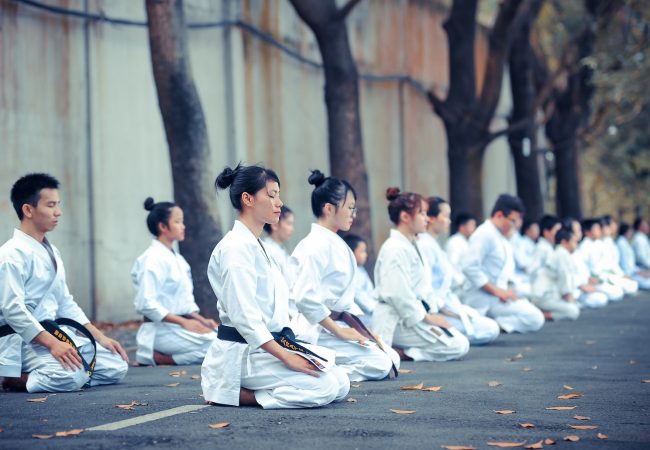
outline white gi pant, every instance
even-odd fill
[[[390,347],[386,348],[387,354],[373,343],[370,347],[365,347],[354,342],[344,341],[324,330],[319,333],[318,341],[318,345],[334,350],[336,353],[336,365],[345,370],[350,380],[354,382],[371,380],[382,380],[388,376],[393,365],[393,363],[398,370],[400,366],[400,356]],[[344,328],[349,328],[349,326],[343,322],[337,320],[337,325]]]
[[[607,283],[602,283],[595,286],[596,290],[603,293],[608,297],[608,301],[619,301],[623,299],[625,293],[622,287],[613,284]]]
[[[435,361],[442,362],[461,358],[468,353],[470,346],[469,340],[456,329],[451,329],[454,336],[450,337],[440,331],[446,343],[440,341],[435,334],[431,331],[432,325],[423,322],[419,322],[410,327],[406,327],[402,324],[398,323],[394,333],[393,341],[393,345],[398,347],[403,348],[405,354],[415,361]]]
[[[562,320],[566,319],[571,320],[576,320],[580,314],[580,308],[576,302],[568,302],[561,298],[557,293],[548,292],[539,297],[534,297],[531,299],[534,304],[543,311],[548,311],[554,320]]]
[[[496,340],[500,333],[500,329],[499,325],[494,319],[481,315],[474,309],[466,305],[460,305],[467,315],[469,320],[471,329],[468,330],[462,320],[456,318],[445,316],[445,317],[452,327],[455,328],[467,337],[471,345],[484,345]]]
[[[574,295],[577,300],[578,304],[581,308],[600,308],[606,306],[608,302],[608,296],[603,292],[598,291],[590,293],[584,292],[578,289]]]
[[[610,282],[619,287],[623,290],[624,294],[634,294],[638,292],[639,288],[639,283],[633,279],[620,276],[612,275],[607,277]]]
[[[512,280],[514,284],[514,289],[518,296],[523,297],[527,297],[531,295],[532,289],[531,281],[529,275],[525,273],[520,271],[516,271],[514,275],[514,279]]]
[[[80,390],[89,380],[87,373],[84,369],[68,370],[64,369],[45,347],[39,344],[31,343],[23,343],[22,352],[23,372],[29,372],[26,388],[29,393],[42,392],[67,392]],[[114,354],[97,342],[97,351],[95,368],[90,381],[90,386],[119,383],[125,376],[128,369],[128,365],[119,354]],[[72,338],[84,359],[89,362],[93,354],[93,347],[88,339],[76,335],[74,329],[62,327],[68,336]]]
[[[650,288],[650,278],[645,277],[637,273],[636,273],[632,275],[632,279],[638,283],[639,288],[645,290],[649,290]]]
[[[172,357],[176,365],[201,364],[212,342],[217,337],[215,332],[204,334],[195,333],[187,330],[176,324],[168,323],[162,323],[156,325],[154,345],[154,350]]]
[[[502,329],[508,333],[516,332],[525,333],[536,331],[542,328],[545,320],[542,312],[535,306],[526,299],[519,299],[515,301],[501,302],[498,298],[480,290],[474,290],[467,292],[464,298],[464,302],[475,309],[481,314],[493,318],[499,325]]]
[[[252,390],[258,403],[265,409],[309,408],[323,406],[336,401],[341,401],[348,394],[350,387],[350,382],[344,370],[336,365],[327,372],[318,372],[320,376],[315,377],[288,369],[285,365],[272,355],[265,352],[256,352],[249,355],[242,364],[241,381],[241,387]]]

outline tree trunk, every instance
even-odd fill
[[[184,211],[187,229],[186,240],[180,244],[181,252],[191,265],[196,302],[207,316],[217,317],[215,296],[208,282],[206,269],[212,249],[221,237],[211,178],[205,170],[209,165],[209,145],[204,115],[190,69],[184,13],[182,0],[146,0],[146,7],[152,63],[159,104],[169,147],[175,200]]]
[[[570,217],[581,219],[582,217],[579,162],[579,154],[574,137],[557,143],[554,149],[556,166],[563,168],[556,171],[556,178],[557,186],[556,199],[557,213],[561,218]]]
[[[357,214],[352,231],[364,237],[369,243],[369,260],[374,261],[372,246],[372,231],[370,215],[368,178],[364,158],[359,101],[358,72],[350,48],[345,20],[346,16],[360,0],[351,0],[340,9],[336,5],[335,0],[290,0],[297,13],[313,32],[317,41],[323,62],[325,79],[325,101],[327,110],[328,126],[329,157],[332,175],[349,181],[354,187],[357,194]]]
[[[509,122],[511,127],[522,123],[526,124],[519,129],[509,132],[508,137],[509,143],[514,162],[518,195],[522,200],[526,208],[526,216],[534,220],[539,219],[544,213],[544,203],[538,166],[535,117],[536,92],[533,75],[533,50],[530,44],[530,29],[541,7],[541,1],[537,1],[533,7],[528,19],[521,29],[517,38],[513,42],[509,59],[509,67],[513,106],[512,113]],[[523,142],[527,137],[530,141],[530,151],[526,156],[523,152]]]

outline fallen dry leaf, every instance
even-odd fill
[[[435,392],[438,392],[443,388],[440,386],[432,386],[430,387],[420,389],[423,391]]]
[[[544,444],[547,445],[555,445],[556,443],[556,441],[552,439],[548,438],[547,437],[544,441]]]
[[[32,438],[44,440],[45,439],[49,439],[55,436],[53,435],[35,434],[34,435],[33,433]]]
[[[358,388],[362,385],[360,384],[351,384],[351,387],[354,388]]]
[[[641,383],[650,383],[650,379],[645,379],[641,381],[643,382]]]
[[[578,436],[574,435],[564,436],[563,440],[567,441],[576,442],[580,440],[580,439]]]
[[[125,410],[135,410],[135,408],[133,405],[129,404],[115,404],[114,407]]]
[[[196,380],[202,379],[201,378],[201,376],[199,375],[193,375],[192,374],[191,379]]]
[[[470,446],[458,445],[442,445],[441,447],[448,450],[476,450],[475,447]]]
[[[514,356],[515,357],[510,358],[510,361],[514,361],[513,362],[524,358],[524,355],[520,353]]]
[[[390,411],[396,414],[413,414],[417,411],[411,410],[406,410],[390,409]]]
[[[577,420],[591,420],[590,417],[587,416],[575,415],[573,418]]]
[[[398,372],[399,373],[406,374],[415,372],[413,370],[409,369],[399,369]]]
[[[527,449],[542,449],[543,447],[542,443],[544,442],[541,440],[537,442],[526,446],[524,447]]]
[[[350,398],[352,397],[348,398],[347,399],[346,401],[350,403],[357,403],[357,400],[354,398]]]
[[[417,385],[405,386],[403,386],[399,389],[404,390],[420,390],[424,387],[424,383],[423,382]]]
[[[596,370],[599,368],[597,367],[599,366],[595,365],[591,367],[592,370]]]
[[[597,436],[598,439],[608,439],[608,436],[602,433],[598,433]]]
[[[520,442],[488,442],[487,445],[490,446],[494,446],[504,448],[508,448],[524,446],[527,442],[528,441],[524,441]]]
[[[570,386],[566,385],[564,385],[563,388],[567,390],[574,390],[574,388]]]
[[[43,397],[41,398],[33,398],[27,399],[27,402],[38,403],[42,403],[48,400],[48,398],[47,397]]]
[[[519,423],[520,427],[527,429],[531,428],[535,428],[535,425],[531,423]]]
[[[580,398],[583,396],[582,393],[578,392],[574,392],[576,393],[572,393],[563,395],[556,397],[559,399],[575,399]]]
[[[78,435],[84,431],[84,429],[71,429],[73,430],[56,432],[55,435],[58,437],[62,437],[73,436]]]
[[[181,383],[177,382],[175,383],[167,384],[164,386],[169,387],[176,387]]]
[[[524,370],[522,371],[527,372],[531,372],[533,369],[529,367],[526,367],[522,369]]]
[[[495,380],[492,380],[488,382],[488,386],[491,387],[497,387],[503,384]]]
[[[174,371],[169,373],[170,376],[175,377],[177,378],[187,374],[187,370],[182,370],[178,371]]]
[[[224,428],[230,426],[231,423],[229,422],[225,422],[221,423],[209,424],[208,427],[213,429],[217,429]]]
[[[495,410],[494,412],[498,414],[506,415],[513,414],[516,412],[513,410]]]
[[[584,430],[597,429],[598,427],[599,426],[591,425],[569,425],[570,428],[575,429]]]
[[[5,430],[3,428],[0,428],[0,433],[1,433]]]
[[[549,410],[572,410],[576,408],[576,406],[554,406],[552,407],[547,407],[544,409]]]

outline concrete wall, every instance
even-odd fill
[[[122,320],[135,317],[129,273],[133,261],[149,244],[142,202],[147,195],[161,200],[173,198],[168,152],[152,76],[147,29],[57,16],[5,0],[0,1],[0,143],[3,163],[0,167],[0,184],[6,194],[0,196],[0,240],[6,240],[17,222],[7,196],[12,182],[23,173],[46,170],[61,179],[64,216],[51,238],[64,254],[72,294],[86,311],[100,320]],[[240,28],[190,29],[189,38],[192,69],[206,117],[211,147],[210,175],[215,177],[225,164],[260,162],[277,170],[282,180],[282,197],[298,215],[293,245],[307,232],[312,218],[309,205],[310,190],[306,180],[311,167],[329,172],[322,71],[300,63]],[[389,229],[384,191],[390,184],[427,194],[448,195],[448,179],[444,128],[424,97],[409,85],[396,82],[360,82],[363,135],[371,192],[372,216],[376,245],[384,241]],[[413,0],[376,0],[360,3],[348,19],[349,36],[360,73],[409,74],[427,86],[445,91],[447,83],[447,46],[442,24],[446,10],[438,3]],[[303,25],[287,0],[185,0],[189,22],[213,22],[225,19],[241,19],[267,32],[311,59],[321,60],[311,31]],[[496,141],[487,152],[484,177],[487,209],[499,192],[515,190],[507,142]],[[144,1],[51,0],[47,3],[80,10],[101,11],[107,16],[145,21]],[[225,194],[215,198],[220,208],[222,230],[230,228],[234,215]],[[486,57],[483,35],[476,50],[479,63]],[[504,89],[500,115],[508,108],[509,89]]]

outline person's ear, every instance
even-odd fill
[[[24,217],[29,218],[29,219],[33,218],[33,213],[34,207],[28,203],[24,203],[26,204],[23,204],[21,209]]]
[[[242,204],[248,207],[252,207],[254,204],[254,196],[246,192],[242,193],[241,198]]]
[[[160,222],[158,224],[158,228],[159,234],[169,229],[169,228],[166,223]]]
[[[400,220],[400,222],[409,223],[411,220],[411,216],[405,211],[401,211],[399,216]]]

